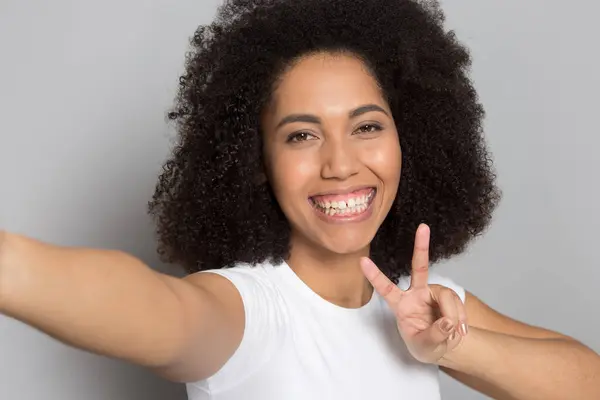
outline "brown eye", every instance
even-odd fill
[[[381,126],[377,124],[376,124],[371,123],[360,126],[357,131],[359,133],[372,133],[377,132],[382,130]]]
[[[298,132],[292,134],[288,136],[287,140],[288,144],[290,142],[301,142],[305,141],[310,140],[315,137],[313,135],[307,132]]]

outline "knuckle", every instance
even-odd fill
[[[428,268],[428,264],[425,262],[421,262],[423,263],[417,264],[415,265],[415,269],[421,271],[427,270]]]
[[[385,283],[384,282],[382,289],[382,294],[386,295],[390,293],[395,287],[395,285],[393,283],[389,282]]]

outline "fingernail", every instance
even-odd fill
[[[453,328],[453,323],[448,320],[444,320],[442,323],[441,327],[444,332],[451,332]]]
[[[455,330],[451,335],[450,334],[449,340],[452,341],[456,339],[457,333]]]
[[[467,324],[463,322],[464,323],[461,323],[459,327],[460,333],[464,336],[466,336],[468,333],[468,328]]]

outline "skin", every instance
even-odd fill
[[[263,116],[267,173],[281,206],[293,228],[290,266],[314,291],[326,299],[344,307],[361,307],[376,289],[396,315],[399,332],[413,356],[423,362],[437,364],[452,377],[496,399],[600,399],[600,357],[579,342],[558,333],[524,324],[498,313],[468,292],[464,305],[452,290],[428,283],[429,228],[423,224],[416,233],[411,285],[405,292],[391,283],[368,257],[368,246],[394,200],[400,177],[400,146],[392,118],[373,78],[359,61],[347,55],[317,55],[301,60],[283,75],[270,106]],[[0,232],[0,313],[18,319],[74,347],[139,364],[170,380],[186,382],[204,379],[219,370],[238,347],[244,333],[244,308],[239,294],[231,282],[215,274],[194,274],[182,280],[155,272],[134,257],[119,251],[60,247],[19,235]],[[318,192],[350,187],[356,184],[378,187],[371,217],[359,223],[328,224],[317,218],[306,197]],[[282,118],[294,113],[309,113],[320,118],[321,124],[300,122],[277,128]],[[366,139],[356,128],[364,122],[379,122],[386,128]],[[384,110],[349,119],[348,113],[363,104],[376,104]],[[316,138],[291,144],[284,139],[296,131],[309,132]]]
[[[360,271],[358,261],[361,256],[368,256],[370,243],[391,207],[397,193],[401,167],[401,152],[398,135],[390,110],[377,84],[358,59],[342,55],[317,54],[301,60],[282,76],[271,105],[262,118],[266,165],[271,185],[278,201],[292,228],[290,266],[313,290],[332,302],[349,307],[361,306],[371,295],[372,289]],[[365,221],[339,224],[328,223],[319,219],[308,199],[311,195],[365,186],[378,188],[372,207],[373,215]],[[290,117],[300,115],[312,116],[303,120],[285,123]],[[352,117],[350,113],[369,105],[375,107]]]

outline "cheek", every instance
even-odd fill
[[[282,208],[286,208],[287,204],[291,198],[296,198],[304,200],[308,194],[310,183],[314,181],[315,175],[315,164],[310,155],[302,151],[282,151],[271,161],[270,168],[271,184],[279,201]],[[318,175],[318,168],[316,172]]]
[[[398,140],[392,137],[388,140],[378,142],[367,151],[364,156],[365,164],[369,166],[372,171],[389,187],[389,185],[397,185],[399,181],[401,168],[401,149]]]

